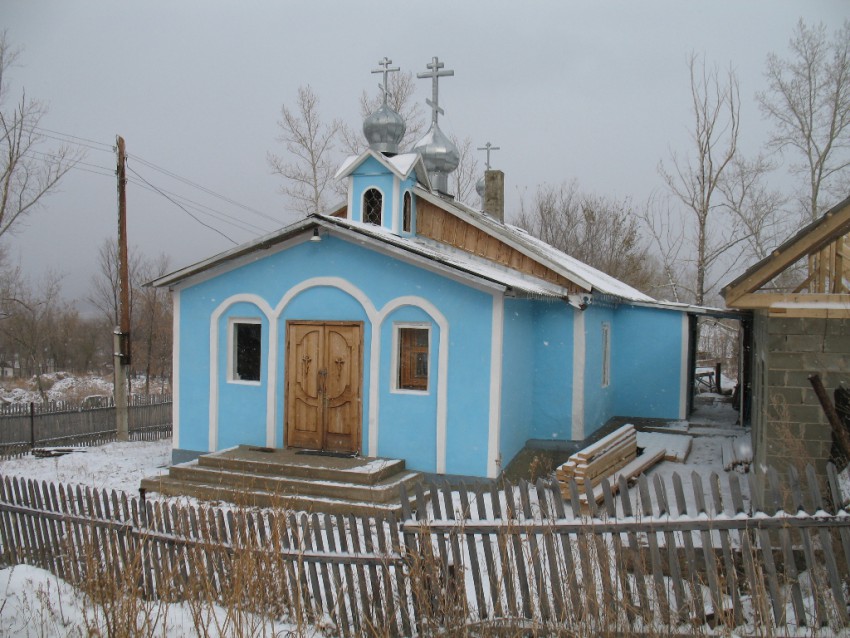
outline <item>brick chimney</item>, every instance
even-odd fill
[[[487,170],[485,173],[485,179],[483,211],[498,221],[504,223],[504,173],[500,170]]]

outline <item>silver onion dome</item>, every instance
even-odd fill
[[[485,190],[485,180],[486,182],[484,175],[477,181],[475,189],[478,195],[482,198],[482,203],[484,198]]]
[[[363,125],[363,132],[371,149],[386,155],[396,155],[399,151],[399,145],[406,131],[406,125],[402,116],[392,109],[384,102],[379,108],[365,119]]]
[[[415,144],[413,150],[422,156],[433,187],[440,192],[448,193],[448,174],[455,170],[459,164],[459,151],[452,142],[440,129],[434,121],[429,131],[420,141]]]

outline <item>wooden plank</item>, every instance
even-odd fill
[[[503,575],[503,581],[505,588],[508,613],[512,616],[516,616],[518,612],[515,589],[516,585],[515,581],[514,570],[511,565],[508,548],[507,535],[508,533],[505,528],[505,520],[496,531],[499,550],[499,557]],[[491,486],[491,500],[494,519],[503,519],[500,494],[494,482]],[[510,484],[505,482],[504,493],[510,488]],[[505,513],[504,519],[510,518],[510,513]]]
[[[345,578],[348,585],[346,589],[346,594],[345,598],[349,604],[352,623],[355,635],[359,635],[363,630],[362,620],[367,612],[368,607],[361,607],[357,605],[358,593],[362,594],[359,585],[360,572],[355,569],[350,563],[346,563],[344,567]],[[336,514],[336,527],[338,534],[340,551],[343,553],[348,553],[348,539],[350,531],[347,528],[347,519],[341,514]]]
[[[759,529],[758,534],[759,546],[761,550],[763,571],[767,574],[767,583],[775,622],[777,625],[785,622],[785,613],[784,600],[781,596],[770,536],[767,530]],[[751,499],[755,510],[766,512],[760,488],[756,482],[754,474],[750,472],[748,479]],[[783,527],[779,532],[780,538],[790,551],[789,532]],[[798,616],[798,623],[805,625],[806,621],[805,611],[802,607],[797,610]],[[789,566],[793,567],[793,555],[790,563],[786,554],[786,570]],[[773,512],[777,511],[774,507]]]
[[[540,558],[541,552],[536,534],[528,534],[525,539],[529,549],[529,559],[534,575],[534,586],[538,603],[540,615],[544,622],[549,621],[551,616],[548,590],[546,584],[548,579],[544,578],[543,562]],[[531,503],[529,494],[530,486],[525,480],[520,480],[517,486],[520,494],[520,500],[523,516],[527,519],[532,519]]]
[[[649,600],[642,556],[636,531],[631,530],[627,534],[635,585],[638,595],[640,613],[645,622],[650,622],[652,615],[652,610]],[[619,497],[624,516],[631,519],[634,515],[627,482],[624,476],[620,476],[619,483]]]
[[[838,570],[838,564],[833,549],[833,540],[826,528],[818,528],[821,548],[833,596],[834,607],[842,624],[846,626],[849,620],[847,610],[847,605],[843,591],[843,582]],[[808,465],[806,469],[809,491],[814,507],[814,513],[824,510],[824,504],[820,489],[818,478],[812,465]]]
[[[528,575],[525,562],[524,548],[521,540],[516,528],[509,528],[507,531],[511,538],[514,560],[519,588],[522,596],[522,613],[525,618],[532,618],[532,605],[528,583]],[[504,491],[507,509],[506,515],[511,519],[517,518],[517,509],[514,499],[513,487],[510,483],[505,482]]]
[[[694,619],[697,624],[705,624],[706,614],[702,592],[702,580],[699,576],[696,566],[696,555],[693,544],[692,532],[684,531],[682,536],[685,553],[685,568],[687,581],[691,592],[691,599],[696,618]],[[688,503],[685,497],[681,476],[677,473],[673,473],[672,478],[679,516],[689,517],[693,513],[689,512]]]
[[[482,620],[488,617],[486,602],[484,594],[477,544],[477,539],[475,534],[463,533],[466,540],[466,547],[469,563],[469,568],[473,581],[473,589],[475,593],[475,597],[477,612],[476,616]],[[471,519],[472,515],[467,488],[462,482],[459,489],[459,495],[464,517],[466,519]],[[487,541],[482,540],[482,544]]]
[[[409,610],[407,602],[409,598],[407,583],[405,576],[405,571],[402,565],[396,564],[393,569],[395,574],[396,584],[396,595],[398,599],[398,615],[401,621],[401,634],[406,636],[411,634],[411,626]],[[398,530],[398,524],[393,513],[389,512],[387,518],[389,546],[386,549],[398,555],[402,555]]]
[[[306,566],[309,576],[309,589],[311,602],[310,606],[315,616],[321,618],[326,608],[323,604],[321,587],[319,579],[319,567],[316,563],[311,561]],[[306,513],[301,513],[298,519],[300,526],[301,547],[307,551],[313,550],[313,534],[310,528],[310,519]],[[301,569],[306,568],[302,564]]]
[[[330,573],[332,580],[333,593],[332,597],[335,602],[336,626],[343,636],[353,636],[349,620],[350,614],[346,602],[349,598],[347,585],[344,575],[343,566],[335,563],[330,565]],[[334,520],[330,514],[326,513],[323,516],[326,542],[328,551],[332,553],[337,553],[334,529]],[[400,593],[402,600],[407,598]]]
[[[706,572],[706,577],[711,595],[712,604],[715,618],[722,623],[726,612],[723,603],[723,593],[718,578],[718,567],[711,537],[712,532],[708,530],[700,531],[702,550]],[[691,474],[693,487],[694,499],[698,515],[708,515],[702,481],[700,475],[695,471]]]
[[[468,616],[469,604],[468,604],[464,573],[466,568],[463,558],[459,536],[460,530],[456,525],[448,535],[448,543],[451,548],[451,560],[447,574],[446,591],[453,607],[460,606],[460,612],[464,617]],[[455,515],[453,501],[453,491],[448,481],[443,481],[442,490],[444,519],[451,521],[455,520]]]
[[[362,618],[370,619],[371,625],[372,612],[370,602],[370,598],[365,570],[363,565],[357,563],[355,570],[360,598],[361,607],[358,615]],[[348,515],[347,520],[348,524],[345,537],[347,543],[355,554],[360,552],[359,534],[357,520],[353,515]]]
[[[732,600],[732,611],[734,626],[740,626],[744,621],[740,595],[738,586],[736,569],[731,550],[728,530],[718,530],[720,541],[727,586],[727,591]],[[715,517],[723,513],[724,507],[720,491],[719,478],[716,472],[712,472],[709,478],[710,487],[715,511]]]
[[[561,543],[561,554],[563,558],[571,606],[567,612],[567,618],[580,619],[583,614],[582,599],[580,595],[572,551],[573,544],[570,533],[556,531]],[[555,513],[559,519],[566,519],[566,513],[560,487],[553,484],[553,504],[555,508]]]
[[[845,498],[841,491],[835,464],[827,463],[827,475],[833,507],[833,515],[843,510],[845,502]],[[842,527],[838,529],[844,557],[842,567],[846,574],[850,574],[850,530]]]
[[[649,553],[656,594],[655,598],[661,611],[662,623],[670,624],[670,605],[667,595],[657,533],[650,528],[646,533],[647,542],[649,547]],[[638,488],[643,516],[647,519],[652,519],[654,515],[648,480],[645,475],[641,475],[638,480]]]
[[[491,600],[493,607],[493,617],[502,617],[501,582],[495,566],[492,546],[497,537],[492,534],[483,535],[482,533],[481,537],[488,577]],[[480,484],[475,487],[475,498],[479,519],[487,518],[484,497],[483,488]]]
[[[552,596],[552,605],[554,620],[562,623],[566,621],[565,609],[563,597],[562,586],[553,533],[549,530],[543,533],[543,545],[545,549],[548,571],[548,580],[551,586],[549,590]],[[549,487],[546,481],[541,477],[536,482],[536,489],[541,515],[544,520],[550,520],[554,518],[548,504]],[[545,586],[541,593],[542,597],[548,594]],[[557,497],[560,498],[560,492]]]
[[[319,567],[321,574],[322,593],[325,601],[325,608],[335,626],[339,626],[339,621],[337,615],[337,611],[338,603],[336,599],[336,590],[331,586],[330,568],[326,562],[322,562]],[[318,515],[316,512],[311,514],[311,529],[313,533],[313,546],[318,550],[324,552],[325,546],[321,526]],[[264,545],[261,541],[261,547]]]
[[[678,621],[682,623],[686,618],[686,602],[680,569],[677,544],[673,533],[665,530],[664,534],[669,570],[669,576],[676,608]],[[659,512],[659,518],[667,517],[670,513],[668,503],[667,495],[663,479],[657,473],[653,478],[653,484],[656,496],[656,502]]]
[[[739,532],[741,543],[741,553],[746,581],[752,587],[756,587],[762,580],[757,572],[755,560],[756,552],[753,541],[753,536],[749,530],[744,529]],[[746,515],[738,473],[733,472],[728,475],[731,498],[735,516]],[[770,611],[768,607],[766,598],[762,596],[751,596],[754,616],[753,622],[755,626],[767,627],[770,622]]]

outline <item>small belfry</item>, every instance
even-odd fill
[[[432,79],[432,99],[426,99],[426,104],[432,108],[432,120],[430,129],[422,139],[414,145],[413,150],[419,153],[423,158],[433,188],[443,194],[449,194],[448,185],[448,175],[459,166],[459,153],[457,148],[447,136],[440,129],[438,123],[438,116],[445,113],[439,104],[439,78],[453,76],[455,71],[444,69],[445,64],[435,56],[426,66],[429,71],[416,74],[418,79]]]

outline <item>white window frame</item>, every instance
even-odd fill
[[[228,356],[227,365],[227,382],[235,384],[257,386],[262,385],[262,354],[260,360],[260,380],[245,380],[241,379],[236,376],[236,328],[237,324],[247,324],[260,325],[261,329],[261,354],[262,352],[262,320],[254,317],[230,317],[228,321],[227,340],[228,338],[227,349]]]
[[[386,195],[383,190],[377,186],[371,185],[364,189],[361,195],[361,223],[366,224],[375,225],[380,228],[384,227],[386,206]],[[370,222],[366,222],[365,217],[366,210],[365,194],[371,190],[376,190],[381,196],[381,220],[380,224],[373,224]]]
[[[602,336],[602,373],[601,384],[603,388],[610,386],[611,374],[611,327],[609,322],[602,322],[601,326]]]
[[[433,370],[432,363],[432,325],[428,323],[418,322],[401,322],[393,324],[391,370],[391,376],[390,389],[392,393],[419,395],[417,396],[429,395],[431,391]],[[399,352],[400,330],[405,328],[424,329],[428,331],[428,375],[426,389],[422,390],[399,388],[399,379],[400,369]]]

